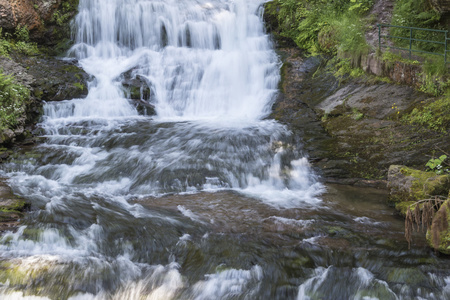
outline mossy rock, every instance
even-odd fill
[[[433,172],[426,172],[410,168],[400,165],[391,165],[388,174],[388,186],[390,190],[390,199],[393,203],[412,201],[417,201],[430,198],[430,196],[447,196],[450,189],[450,175],[437,175]]]
[[[428,230],[426,236],[427,241],[430,246],[441,253],[448,255],[450,255],[450,195],[449,197],[440,208],[433,219],[431,229]]]

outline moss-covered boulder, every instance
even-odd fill
[[[442,204],[440,208],[434,217],[432,223],[431,228],[427,232],[426,238],[429,245],[438,251],[444,254],[450,255],[450,193],[449,198]]]
[[[397,210],[404,216],[409,205],[421,200],[428,199],[433,196],[447,196],[450,189],[450,175],[437,175],[433,172],[426,172],[414,169],[401,165],[391,165],[388,174],[388,187],[390,190],[390,200],[394,203]]]

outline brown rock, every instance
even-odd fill
[[[29,0],[0,0],[0,26],[8,30],[13,30],[19,25],[27,27],[30,31],[42,28],[42,22],[40,17],[34,6],[33,2]]]
[[[37,6],[37,10],[41,18],[42,19],[47,22],[48,21],[52,18],[55,11],[58,8],[62,1],[60,0],[39,0]]]

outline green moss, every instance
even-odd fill
[[[76,82],[77,83],[73,83],[73,85],[81,90],[84,90],[86,88],[83,84]]]
[[[450,188],[450,175],[441,175],[437,176],[435,172],[426,172],[410,168],[404,167],[400,170],[403,175],[407,176],[411,176],[413,178],[412,185],[410,193],[409,198],[417,201],[428,198],[431,196],[437,195],[446,196]]]
[[[436,131],[442,132],[446,132],[450,131],[450,95],[446,95],[436,100],[432,99],[425,103],[421,103],[418,107],[414,108],[411,112],[403,116],[402,121],[406,123],[419,125],[424,126]]]
[[[358,121],[364,118],[364,114],[360,112],[355,108],[353,108],[352,111],[353,112],[352,117],[354,120]]]
[[[28,205],[24,200],[20,199],[15,199],[12,203],[6,206],[0,206],[0,211],[7,212],[20,212],[24,210]]]
[[[132,99],[141,99],[141,96],[140,87],[133,86],[129,86],[129,97]]]

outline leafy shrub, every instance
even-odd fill
[[[19,25],[16,29],[13,35],[8,33],[2,34],[2,28],[0,28],[0,56],[8,57],[12,51],[15,51],[22,54],[29,55],[36,55],[40,53],[40,52],[36,43],[30,42],[29,32],[27,28]]]
[[[428,127],[433,130],[440,132],[448,132],[450,128],[450,96],[447,95],[435,101],[425,105],[420,108],[414,108],[410,114],[404,116],[403,120],[407,122],[407,123],[420,125]]]
[[[0,56],[9,57],[9,52],[11,51],[12,45],[10,42],[3,37],[2,29],[0,26]]]
[[[364,29],[360,16],[367,12],[373,4],[373,0],[337,0],[333,1],[319,0],[275,0],[270,4],[271,10],[275,6],[281,36],[292,39],[300,48],[308,51],[313,54],[320,52],[325,52],[335,54],[336,51],[340,51],[360,54],[368,48],[363,35]]]
[[[13,77],[4,74],[2,70],[0,70],[0,130],[3,130],[7,128],[14,129],[19,123],[24,114],[26,104],[29,98],[29,90],[25,87],[21,85],[15,83]]]
[[[25,26],[18,25],[16,29],[14,34],[17,41],[25,42],[29,42],[30,38],[29,37],[29,31],[27,27]]]
[[[445,172],[449,172],[450,170],[447,168],[445,168],[446,164],[445,164],[447,157],[447,155],[442,155],[438,158],[433,158],[428,161],[426,165],[426,166],[429,170],[434,172],[439,175],[444,173]]]
[[[440,25],[440,14],[433,9],[432,8],[427,0],[396,0],[391,23],[394,25],[409,27],[436,29],[446,29]],[[443,33],[438,33],[427,31],[422,31],[412,30],[412,36],[416,39],[438,41],[443,41],[444,37]],[[433,52],[438,52],[443,53],[443,47],[437,44],[420,42],[413,42],[413,48]],[[406,37],[410,37],[410,30],[398,28],[391,28],[390,32],[392,36]],[[393,39],[395,44],[402,47],[409,47],[409,40]]]

